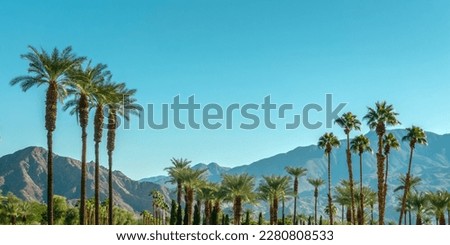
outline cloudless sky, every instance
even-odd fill
[[[55,47],[62,49],[70,44],[77,55],[89,57],[95,63],[106,63],[117,81],[123,81],[139,91],[136,97],[141,105],[154,104],[157,109],[155,116],[160,119],[161,103],[171,103],[178,94],[183,104],[192,94],[199,104],[217,103],[225,107],[233,103],[263,103],[265,96],[271,95],[272,102],[278,104],[292,103],[296,114],[301,114],[303,106],[314,102],[325,107],[325,94],[332,93],[334,105],[344,102],[348,103],[344,110],[354,112],[361,118],[376,101],[385,100],[394,105],[403,127],[418,125],[427,130],[442,134],[450,132],[450,1],[444,0],[376,0],[310,1],[220,0],[84,1],[18,1],[2,2],[0,9],[0,156],[33,145],[46,146],[44,115],[45,86],[22,93],[19,87],[11,87],[8,82],[16,76],[26,74],[27,62],[19,57],[28,51],[27,45],[50,50]],[[342,130],[336,126],[331,128],[285,130],[283,126],[288,120],[278,120],[276,130],[266,129],[262,123],[255,131],[236,128],[247,119],[236,117],[234,130],[176,129],[171,121],[168,130],[137,129],[137,118],[132,119],[130,130],[118,130],[114,168],[135,179],[162,174],[173,156],[187,158],[196,163],[216,162],[225,166],[242,165],[305,145],[315,144],[319,136],[330,130],[343,137]],[[79,159],[81,151],[80,129],[75,117],[59,111],[54,141],[55,153]],[[89,133],[89,159],[93,159],[92,128]],[[325,112],[311,112],[312,119],[324,120]],[[201,116],[197,113],[196,120],[201,123]],[[103,153],[102,158],[105,167],[106,157]],[[363,127],[363,134],[369,130]]]

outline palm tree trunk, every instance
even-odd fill
[[[82,147],[81,168],[81,179],[80,188],[81,186],[80,208],[79,213],[80,211],[80,224],[85,226],[86,222],[85,218],[86,216],[86,142],[87,138],[86,127],[82,127]]]
[[[377,166],[378,188],[378,200],[379,206],[378,204],[379,214],[379,225],[384,225],[385,208],[384,189],[384,180],[385,182],[384,173],[384,167],[385,157],[383,154],[383,137],[385,133],[385,125],[383,124],[378,124],[376,130],[378,137],[378,143],[377,162]]]
[[[108,129],[107,140],[108,160],[108,164],[109,168],[108,173],[108,179],[109,201],[109,225],[113,225],[113,207],[114,203],[113,196],[113,178],[112,174],[113,158],[113,153],[115,146],[115,141],[116,119],[116,112],[115,110],[110,108],[108,116]]]
[[[408,216],[409,221],[409,225],[413,225],[412,224],[411,218],[412,220],[411,213],[411,209],[410,211],[409,209],[408,214],[409,218]]]
[[[48,131],[47,134],[47,139],[48,151],[47,160],[48,164],[47,168],[48,168],[47,189],[47,207],[48,225],[53,225],[53,219],[54,221],[53,212],[53,158],[52,143],[53,145],[52,138],[52,131]]]
[[[95,225],[99,225],[100,223],[100,209],[99,190],[99,179],[100,181],[99,172],[100,165],[99,162],[99,144],[97,141],[95,144],[95,190],[94,198],[95,212]]]
[[[327,153],[328,159],[328,201],[329,215],[329,219],[330,225],[333,225],[334,223],[332,208],[332,204],[331,187],[331,159],[330,152]]]
[[[234,224],[236,225],[240,225],[241,223],[241,217],[242,205],[242,201],[241,197],[236,197],[234,203],[234,208],[233,206],[234,212]]]
[[[351,157],[350,144],[349,133],[346,132],[347,138],[347,148],[346,153],[348,169],[349,177],[349,182],[351,201],[351,224],[356,224],[355,213],[356,215],[355,208],[354,188],[353,174],[352,161]]]
[[[283,196],[282,201],[282,225],[285,225],[285,199]]]
[[[418,212],[416,216],[416,225],[422,225],[422,221],[421,214]]]
[[[390,154],[386,153],[386,163],[385,176],[383,192],[383,198],[386,199],[387,193],[387,187],[388,189],[387,185],[388,179],[389,161],[389,155]]]
[[[109,165],[108,174],[108,187],[109,193],[108,191],[109,200],[108,204],[109,206],[108,213],[108,217],[109,225],[113,225],[113,188],[112,167],[113,161],[112,156],[112,152],[108,152],[108,167]]]
[[[414,149],[413,145],[411,148],[410,146],[410,157],[409,161],[407,174],[406,176],[404,193],[402,199],[402,203],[399,220],[399,225],[401,225],[402,219],[406,209],[406,201],[410,186],[410,176],[412,161]],[[406,225],[406,222],[405,223]]]
[[[278,224],[278,198],[276,195],[273,199],[273,224],[276,225]]]
[[[362,158],[362,154],[360,151],[359,155],[360,159],[360,195],[360,214],[361,214],[359,218],[359,225],[363,225],[364,223],[364,203],[363,186],[363,179],[362,175],[363,171]]]
[[[46,95],[46,107],[45,122],[45,126],[47,130],[47,145],[48,149],[47,162],[47,172],[48,170],[47,179],[47,211],[48,225],[53,225],[54,216],[53,209],[53,137],[53,132],[56,128],[57,106],[58,96],[58,92],[57,85],[56,81],[51,81],[47,90]]]
[[[192,188],[187,188],[187,201],[186,205],[187,219],[187,223],[188,225],[192,225],[193,212],[192,208],[193,209],[194,196],[194,192]]]
[[[96,108],[94,122],[94,130],[95,152],[95,192],[94,196],[95,208],[95,224],[98,225],[100,224],[100,198],[99,194],[100,182],[100,156],[99,149],[102,136],[102,129],[104,117],[103,112],[103,106],[99,103]]]
[[[319,224],[318,223],[317,211],[318,207],[318,187],[315,187],[314,194],[314,215],[315,225]]]
[[[293,225],[296,225],[297,207],[298,191],[298,179],[299,178],[295,177],[294,184],[294,210],[293,221]]]

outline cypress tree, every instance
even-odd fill
[[[216,207],[214,207],[212,211],[211,218],[211,225],[218,225],[219,221],[219,215],[218,211]]]
[[[247,210],[246,213],[245,218],[244,225],[250,225],[250,210]]]
[[[261,211],[259,214],[258,221],[258,225],[263,225],[264,221],[264,219]]]
[[[188,209],[187,205],[185,205],[185,209],[183,223],[184,225],[188,225]]]
[[[323,219],[321,214],[319,221],[319,225],[322,225],[323,223]]]
[[[177,212],[176,225],[182,225],[183,223],[182,224],[183,220],[182,209],[181,205],[178,205]]]
[[[176,200],[172,200],[171,206],[170,219],[170,225],[174,225],[177,224],[177,205],[175,201]]]
[[[197,203],[194,207],[194,214],[193,221],[193,225],[200,225],[201,220],[199,207]]]

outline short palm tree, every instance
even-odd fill
[[[353,171],[351,154],[350,145],[350,132],[353,130],[360,130],[361,122],[357,119],[356,115],[352,114],[351,112],[347,112],[340,117],[335,120],[336,124],[343,128],[347,138],[347,145],[346,154],[347,164],[349,176],[350,191],[351,199],[351,223],[356,225],[355,210],[354,184],[353,175]]]
[[[419,186],[421,183],[422,179],[419,177],[411,175],[410,179],[409,190],[408,195],[406,199],[408,204],[408,200],[410,199],[410,196],[412,193],[411,189],[412,191],[413,189],[414,193],[418,193],[417,186]],[[399,192],[397,191],[403,190],[404,192],[406,185],[406,176],[402,174],[401,174],[399,178],[400,180],[400,185],[394,189],[394,192]],[[406,216],[407,212],[411,213],[411,210],[409,210],[405,209],[404,212],[405,217],[404,218],[405,226],[406,224]],[[401,202],[402,200],[400,196],[400,204],[399,213],[401,210]],[[407,206],[408,209],[408,205],[405,206]]]
[[[364,206],[363,185],[363,179],[362,175],[363,171],[362,157],[365,152],[372,152],[369,139],[365,136],[361,135],[356,137],[351,141],[351,150],[359,155],[360,161],[359,166],[360,164],[359,178],[360,178],[359,182],[360,182],[359,190],[360,194],[360,205],[359,207],[360,213],[364,213]],[[362,225],[364,224],[364,217],[365,216],[361,215],[359,220],[358,221],[359,224]]]
[[[134,96],[137,90],[131,89],[132,90],[127,89],[124,83],[113,84],[114,91],[108,99],[107,108],[108,106],[107,144],[108,166],[109,166],[108,177],[109,203],[109,225],[113,225],[113,205],[114,207],[113,190],[112,168],[113,162],[113,153],[115,149],[116,130],[118,126],[118,122],[117,120],[118,116],[123,116],[125,120],[129,120],[130,112],[134,114],[139,110],[138,105],[134,104],[135,100],[133,96]]]
[[[66,95],[65,87],[64,85],[67,81],[67,72],[73,68],[80,65],[86,58],[78,57],[72,52],[72,48],[68,47],[60,51],[55,47],[50,55],[43,48],[41,51],[29,45],[30,52],[20,56],[29,62],[28,75],[20,76],[13,79],[10,83],[12,85],[20,84],[23,91],[26,91],[32,87],[37,87],[45,84],[48,85],[46,96],[45,125],[47,132],[47,146],[48,150],[47,161],[47,223],[52,226],[54,217],[53,210],[53,133],[56,128],[57,106],[58,100],[63,100]]]
[[[195,190],[200,186],[203,179],[203,173],[207,170],[205,169],[201,170],[197,169],[193,169],[189,167],[184,167],[179,173],[178,177],[183,184],[185,191],[185,212],[186,220],[185,225],[192,225],[193,214],[194,202],[194,198]]]
[[[168,173],[171,179],[170,182],[177,185],[177,204],[181,206],[182,193],[183,185],[182,180],[179,175],[182,170],[183,169],[188,167],[191,162],[186,159],[180,158],[181,159],[172,158],[171,160],[172,166],[164,169],[168,172]]]
[[[278,218],[278,206],[280,199],[284,199],[288,191],[288,187],[290,179],[288,176],[278,176],[272,175],[274,176],[263,176],[263,181],[259,187],[260,192],[264,193],[269,201],[270,211],[270,224],[272,225],[277,224]]]
[[[81,66],[75,67],[69,71],[68,75],[69,79],[67,91],[69,96],[71,96],[70,100],[67,101],[63,108],[65,110],[71,109],[70,113],[71,115],[76,114],[78,122],[81,128],[82,149],[81,160],[81,173],[80,196],[81,194],[80,203],[80,224],[86,224],[86,167],[87,141],[87,131],[89,112],[93,105],[94,101],[94,95],[97,91],[98,85],[104,82],[109,73],[106,69],[106,65],[101,64],[91,67],[90,63],[83,69]]]
[[[302,167],[293,167],[288,166],[286,169],[287,173],[294,177],[294,184],[293,188],[294,200],[294,207],[293,222],[294,226],[297,222],[296,223],[297,209],[297,203],[299,188],[299,178],[306,175],[307,169],[306,169]]]
[[[254,178],[245,173],[246,174],[232,175],[224,174],[222,180],[222,184],[223,192],[227,194],[225,200],[233,202],[234,225],[241,225],[242,207],[245,202],[249,202],[255,200],[254,188],[255,184],[254,182]]]
[[[405,184],[404,192],[402,200],[401,210],[399,220],[399,225],[401,224],[402,218],[405,211],[406,205],[406,201],[408,193],[410,189],[411,166],[412,164],[413,155],[416,143],[417,144],[421,144],[426,145],[427,143],[427,138],[425,133],[424,130],[418,127],[414,126],[410,127],[412,128],[407,128],[407,135],[402,138],[402,141],[406,141],[409,142],[410,148],[410,155],[408,167]]]
[[[400,147],[400,145],[394,134],[390,133],[384,137],[384,153],[386,158],[386,162],[385,177],[384,185],[383,192],[384,190],[383,197],[385,200],[386,198],[388,186],[387,184],[388,180],[389,168],[389,156],[391,152],[391,149],[396,149],[397,151]]]
[[[368,126],[373,130],[375,130],[378,137],[377,165],[378,189],[378,199],[379,219],[378,221],[380,225],[384,224],[385,209],[384,188],[384,183],[385,179],[384,174],[384,169],[385,157],[383,153],[384,144],[383,143],[383,139],[386,132],[386,126],[393,126],[401,124],[397,119],[398,113],[395,112],[393,106],[388,104],[384,101],[382,102],[376,102],[375,109],[368,107],[368,112],[363,119],[367,121]]]
[[[332,133],[325,133],[324,135],[319,138],[318,147],[324,150],[327,157],[328,163],[328,210],[332,210],[332,203],[331,184],[331,153],[333,148],[341,146],[340,145],[340,143],[337,137]],[[329,215],[330,225],[333,225],[334,221],[333,216],[333,212],[329,212]]]
[[[422,225],[423,223],[423,219],[426,214],[429,210],[428,203],[429,203],[429,199],[427,195],[422,192],[418,192],[411,195],[410,196],[410,200],[412,208],[416,211],[416,225]]]
[[[447,191],[437,191],[437,192],[428,194],[430,205],[431,203],[431,209],[433,212],[436,218],[436,224],[442,225],[446,225],[445,216],[445,212],[448,206],[449,201],[450,203],[450,199]]]
[[[318,224],[318,220],[317,213],[318,203],[319,189],[325,182],[323,179],[319,178],[314,179],[312,178],[308,178],[308,182],[314,187],[314,220],[316,225]]]

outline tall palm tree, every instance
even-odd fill
[[[191,162],[186,159],[180,158],[181,159],[172,158],[171,160],[172,166],[164,169],[168,172],[168,173],[171,179],[170,182],[174,183],[172,184],[177,184],[177,203],[179,206],[181,205],[183,186],[182,180],[179,175],[182,170],[183,169],[188,167]]]
[[[332,133],[325,133],[324,135],[319,138],[318,147],[324,150],[327,157],[328,163],[328,210],[333,210],[332,208],[332,204],[331,183],[331,153],[333,148],[341,146],[340,145],[340,143],[337,137]],[[329,215],[330,225],[333,225],[334,221],[333,216],[333,212],[329,212]]]
[[[398,113],[395,112],[393,106],[388,104],[384,101],[382,102],[376,102],[375,109],[368,107],[368,112],[363,119],[367,121],[368,126],[373,130],[375,130],[378,137],[377,167],[378,187],[378,199],[379,219],[378,221],[380,225],[384,224],[385,209],[384,186],[385,177],[384,176],[384,167],[385,157],[383,153],[383,139],[386,132],[386,126],[393,126],[401,124],[397,119]]]
[[[427,145],[427,138],[425,133],[424,130],[418,127],[414,126],[410,127],[412,128],[407,128],[407,135],[402,138],[402,141],[406,141],[409,142],[410,148],[410,155],[408,167],[405,184],[404,192],[402,200],[402,204],[401,209],[399,220],[399,224],[400,226],[402,219],[404,211],[405,212],[407,196],[410,188],[410,180],[411,168],[414,150],[416,144],[420,144]]]
[[[95,83],[95,92],[93,93],[95,110],[94,121],[94,131],[95,153],[95,171],[94,175],[95,183],[94,203],[95,207],[95,224],[97,225],[101,224],[101,216],[100,195],[100,144],[102,140],[103,133],[104,113],[104,108],[110,98],[114,96],[115,90],[115,85],[110,83],[111,74],[106,75],[105,73],[104,81],[100,83]]]
[[[360,205],[359,207],[360,213],[364,213],[364,206],[363,185],[363,179],[362,174],[363,170],[362,157],[365,152],[372,152],[369,139],[365,136],[364,135],[360,135],[356,137],[351,141],[351,150],[359,155],[360,161],[359,166],[360,164],[359,178],[360,178],[359,182],[360,182],[359,190],[360,194]],[[362,225],[364,224],[364,215],[361,215],[359,220],[358,221],[359,224]]]
[[[263,176],[263,182],[261,183],[259,188],[261,192],[267,195],[267,199],[269,200],[270,211],[270,225],[277,224],[278,218],[278,206],[280,199],[284,199],[288,191],[288,187],[290,179],[288,176],[277,176],[273,175],[271,176]]]
[[[198,200],[199,200],[203,201],[204,205],[204,224],[206,225],[210,225],[211,223],[211,218],[213,207],[213,201],[217,192],[218,188],[217,184],[206,181],[202,181],[199,186],[199,191],[198,189],[197,196]],[[199,208],[200,208],[201,211],[201,205]]]
[[[350,132],[353,130],[360,130],[361,122],[357,119],[356,115],[355,115],[350,112],[346,112],[341,117],[336,119],[334,122],[344,129],[344,133],[346,134],[347,140],[347,145],[346,154],[347,164],[349,176],[350,191],[351,199],[351,223],[356,225],[355,212],[354,188],[353,171],[351,154],[350,145]]]
[[[21,88],[25,92],[32,87],[47,84],[48,86],[46,94],[45,126],[47,131],[47,146],[48,150],[47,161],[47,214],[48,224],[52,226],[54,217],[53,212],[53,133],[56,128],[57,106],[58,99],[62,101],[65,97],[66,93],[64,85],[67,80],[67,72],[73,68],[79,65],[84,61],[85,57],[78,57],[72,53],[72,48],[68,47],[60,52],[56,47],[50,55],[43,49],[39,50],[29,45],[30,52],[20,56],[29,62],[28,75],[20,76],[11,80],[10,85],[20,84]]]
[[[195,190],[200,186],[203,179],[203,173],[207,170],[205,169],[201,170],[197,169],[195,170],[189,167],[184,167],[179,173],[178,177],[183,184],[185,191],[185,209],[186,211],[185,216],[187,217],[185,225],[192,225],[193,214],[194,202],[194,198]]]
[[[368,194],[364,199],[370,207],[370,225],[373,225],[374,223],[374,206],[377,200],[377,193],[371,190]]]
[[[71,109],[70,113],[71,115],[76,114],[78,122],[81,128],[82,134],[81,133],[82,144],[81,163],[80,206],[80,224],[86,224],[86,171],[87,137],[87,131],[89,112],[93,105],[94,99],[94,95],[98,89],[98,85],[103,83],[105,81],[105,77],[109,76],[109,71],[106,70],[107,65],[99,64],[92,67],[90,61],[84,69],[81,66],[75,67],[68,72],[68,77],[69,79],[67,91],[71,99],[67,101],[63,108],[65,110]]]
[[[316,225],[318,224],[317,209],[318,203],[319,189],[325,182],[323,179],[319,178],[314,179],[312,178],[308,178],[308,182],[314,187],[314,220]]]
[[[386,158],[386,162],[385,177],[384,185],[383,192],[384,190],[383,197],[385,200],[386,198],[388,186],[387,185],[389,169],[389,156],[391,152],[391,149],[396,149],[397,151],[400,147],[400,145],[394,134],[390,133],[384,137],[384,153]]]
[[[436,218],[436,224],[442,225],[446,225],[445,215],[445,211],[447,208],[450,201],[450,198],[447,191],[437,191],[437,192],[428,194],[430,205],[431,203],[431,208]]]
[[[302,167],[293,167],[288,166],[286,169],[287,173],[294,177],[294,185],[293,189],[294,199],[294,207],[293,222],[294,226],[297,222],[296,223],[297,209],[297,203],[299,187],[299,178],[306,175],[307,169],[306,169]]]
[[[224,174],[222,180],[222,184],[223,192],[227,195],[225,200],[233,202],[234,225],[241,225],[242,207],[245,202],[249,202],[255,200],[254,188],[255,184],[254,182],[254,178],[245,173],[237,175],[232,175]]]
[[[108,172],[108,179],[109,201],[109,225],[113,224],[113,215],[114,211],[113,208],[114,204],[113,193],[112,167],[113,163],[113,152],[115,149],[115,144],[116,130],[118,126],[118,122],[117,120],[118,116],[123,116],[125,120],[129,120],[129,113],[136,113],[139,109],[138,105],[134,104],[135,100],[133,96],[134,96],[137,90],[131,89],[132,90],[127,89],[124,83],[113,84],[114,89],[114,93],[112,93],[108,99],[107,108],[108,106],[107,143],[107,150],[109,171]]]

